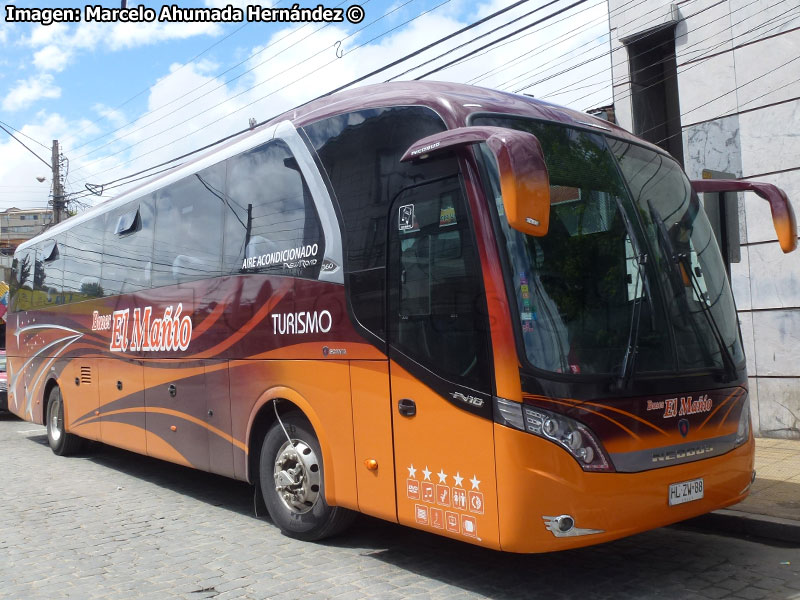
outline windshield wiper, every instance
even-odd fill
[[[717,321],[706,301],[706,296],[701,288],[696,274],[692,268],[690,256],[688,253],[680,253],[675,250],[664,222],[648,201],[650,215],[657,228],[660,244],[672,263],[678,265],[689,281],[693,291],[701,307],[701,311],[705,317],[711,329],[715,341],[720,351],[728,381],[734,380],[736,376],[736,367],[729,349],[725,343]],[[673,283],[679,290],[683,285],[683,278],[680,273],[676,273],[676,269],[672,269]],[[700,332],[697,333],[700,338]]]
[[[639,287],[642,280],[642,271],[645,267],[648,255],[640,252],[636,257],[637,273],[633,291],[634,295],[627,347],[623,359],[618,379],[616,385],[616,390],[624,390],[630,381],[634,371],[635,361],[638,350],[639,328],[641,316],[641,309],[645,295],[643,286]]]
[[[703,313],[712,331],[713,335],[718,347],[724,364],[725,372],[728,378],[726,381],[733,381],[736,377],[736,367],[732,356],[729,349],[725,343],[717,322],[706,300],[706,295],[701,288],[697,275],[692,267],[690,256],[685,253],[679,253],[675,258],[688,278]]]

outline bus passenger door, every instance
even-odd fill
[[[496,549],[499,543],[494,458],[489,333],[479,260],[459,178],[455,175],[403,190],[389,210],[388,325],[390,348],[390,374],[397,495],[398,519],[401,523]]]

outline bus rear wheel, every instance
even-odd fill
[[[61,456],[66,456],[74,453],[78,451],[82,444],[82,439],[66,431],[64,423],[64,407],[60,387],[56,386],[51,389],[48,397],[46,423],[46,428],[49,445],[55,454]]]
[[[281,417],[285,429],[276,421],[266,434],[260,456],[259,470],[261,490],[268,511],[273,521],[281,530],[284,535],[307,541],[319,540],[342,532],[353,520],[355,513],[343,508],[328,505],[324,496],[324,475],[321,448],[309,422],[298,413],[291,413]]]

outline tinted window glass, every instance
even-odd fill
[[[12,277],[11,293],[11,311],[20,311],[29,310],[31,306],[31,299],[33,286],[34,264],[35,254],[31,248],[17,253],[15,260],[15,265]]]
[[[220,274],[222,239],[222,223],[224,200],[225,166],[221,164],[206,169],[156,192],[156,214],[152,286],[156,287],[216,276]]]
[[[302,175],[287,145],[281,141],[274,141],[228,160],[228,169],[223,266],[225,273],[270,273],[310,278],[316,278],[319,274],[324,253],[324,239],[313,199]]]
[[[406,163],[400,163],[399,159],[412,143],[423,137],[446,130],[444,123],[432,110],[420,107],[400,107],[359,111],[325,119],[304,128],[326,171],[341,209],[346,233],[345,256],[346,281],[352,308],[360,323],[381,338],[385,338],[384,292],[388,207],[399,191],[405,187],[423,180],[424,174],[419,167]]]
[[[37,246],[37,253],[42,269],[41,277],[37,278],[38,287],[34,295],[36,306],[49,306],[63,303],[62,291],[63,287],[64,263],[65,243],[66,237],[63,233],[56,238],[48,240]]]
[[[648,274],[649,260],[638,258],[642,247],[628,217],[626,192],[615,164],[602,136],[553,123],[545,123],[523,118],[479,117],[474,124],[509,127],[533,133],[541,144],[549,173],[551,208],[547,235],[539,237],[525,235],[511,228],[505,218],[496,169],[491,169],[493,191],[505,247],[512,265],[511,279],[516,298],[518,319],[528,363],[546,371],[578,375],[621,374],[630,351],[636,358],[636,371],[661,371],[674,368],[674,363],[659,296],[652,291],[652,273]],[[494,164],[494,159],[488,157],[487,164]]]
[[[389,278],[390,286],[390,336],[392,345],[439,375],[484,391],[489,389],[488,329],[480,267],[458,178],[454,176],[436,182],[411,188],[403,192],[393,206],[390,234],[391,245]]]
[[[106,215],[102,214],[67,231],[64,264],[64,293],[66,302],[75,302],[104,296],[101,284],[101,271],[103,256],[103,239],[105,232]],[[106,257],[105,260],[116,260],[112,257]]]
[[[129,293],[151,287],[153,233],[153,199],[152,194],[110,212],[107,219],[104,240],[104,258],[101,285],[105,296]],[[139,204],[139,221],[134,231],[121,235],[116,233],[116,227],[120,217],[128,213]]]

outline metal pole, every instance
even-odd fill
[[[52,155],[51,166],[52,164],[53,186],[53,222],[57,223],[61,222],[63,210],[63,189],[61,184],[60,171],[60,161],[59,144],[58,140],[53,140]]]

